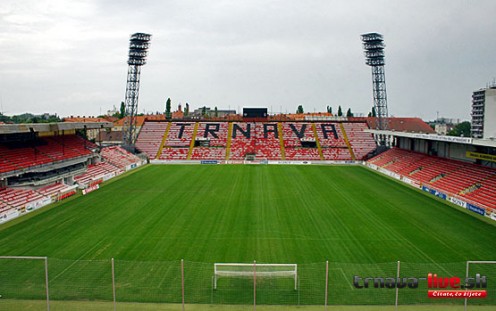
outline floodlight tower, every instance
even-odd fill
[[[387,100],[385,74],[384,67],[385,63],[384,56],[384,49],[383,36],[378,33],[368,33],[361,36],[365,52],[366,64],[372,68],[373,95],[374,99],[374,107],[377,118],[377,123],[376,128],[380,130],[387,130],[388,126],[387,119],[388,115]],[[385,144],[384,138],[380,138],[380,144]]]
[[[128,64],[128,70],[125,103],[125,116],[123,130],[123,146],[130,150],[134,150],[134,144],[136,129],[136,117],[138,109],[138,103],[140,80],[141,67],[146,64],[147,51],[150,44],[151,35],[143,33],[136,33],[130,36],[130,42]]]

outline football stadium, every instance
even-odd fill
[[[91,131],[104,131],[113,125],[105,123],[63,123],[20,125],[1,125],[0,208],[0,309],[5,310],[209,310],[461,310],[493,310],[496,303],[495,269],[496,213],[496,170],[494,166],[495,143],[476,139],[444,136],[420,132],[427,125],[416,118],[389,119],[389,132],[370,128],[371,119],[338,117],[323,121],[277,121],[253,117],[236,121],[186,120],[145,120],[137,135],[135,155],[119,146],[101,146],[86,139]],[[465,299],[430,297],[448,291],[460,295],[485,295]],[[377,145],[375,138],[384,134],[394,145],[389,148]],[[401,132],[395,122],[405,128]]]
[[[361,36],[367,64],[372,70],[374,105],[368,117],[341,113],[333,114],[330,105],[325,113],[304,113],[301,105],[295,114],[274,114],[266,107],[245,107],[240,111],[201,108],[189,115],[189,106],[172,113],[169,99],[164,113],[138,114],[141,66],[145,65],[151,34],[135,33],[130,39],[126,96],[116,119],[70,117],[61,122],[0,124],[0,310],[189,310],[193,311],[254,310],[324,310],[483,311],[496,309],[496,125],[496,84],[473,94],[471,137],[446,136],[417,117],[398,118],[388,114],[384,69],[383,35],[372,32]],[[82,91],[86,102],[92,97]]]

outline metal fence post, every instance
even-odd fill
[[[399,289],[398,285],[400,277],[400,261],[397,261],[397,266],[396,285],[395,302],[395,310],[397,311],[398,309],[398,303],[399,293]]]
[[[329,263],[330,262],[326,261],[326,267],[325,284],[325,311],[327,311],[328,301],[328,279]]]
[[[469,261],[467,261],[466,264],[466,276],[465,280],[467,280],[469,273]],[[467,305],[468,301],[466,297],[464,300],[464,311],[467,311]],[[466,291],[469,289],[465,288]]]
[[[45,257],[45,280],[46,292],[47,306],[47,310],[50,311],[49,288],[48,268],[48,257]]]
[[[113,299],[113,303],[114,311],[116,311],[116,295],[115,278],[115,269],[114,258],[111,258],[111,263],[112,281],[112,285]]]
[[[254,295],[254,311],[256,311],[256,260],[254,260],[253,268],[254,278],[254,289],[253,287]]]
[[[185,260],[181,259],[181,281],[182,299],[182,311],[186,310],[185,309],[185,288],[184,271],[184,261]]]

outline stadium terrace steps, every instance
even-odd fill
[[[340,123],[340,127],[343,134],[343,137],[347,147],[350,153],[351,157],[352,160],[356,160],[356,158],[350,143],[347,136],[345,129],[342,123]]]
[[[231,160],[244,160],[247,154],[255,154],[255,139],[252,139],[252,131],[255,127],[255,123],[236,122],[232,124],[231,146],[229,151]]]
[[[45,197],[41,194],[31,189],[9,188],[5,188],[0,191],[0,198],[2,201],[7,203],[14,208],[20,208],[28,203],[37,201]]]
[[[308,148],[302,146],[302,142],[309,143],[314,143],[316,146],[318,139],[316,137],[311,123],[299,123],[295,124],[289,123],[282,123],[281,129],[283,134],[282,137],[283,138],[282,143],[284,147],[285,155],[285,159],[290,160],[320,160],[320,157],[318,148]]]
[[[10,147],[6,145],[0,144],[0,173],[2,173],[24,169],[36,166],[58,162],[67,160],[83,156],[88,156],[92,154],[91,149],[95,148],[94,144],[88,142],[82,138],[75,135],[63,135],[65,136],[47,137],[43,137],[39,138],[28,147]]]
[[[190,144],[189,151],[188,149],[187,159],[190,160],[192,155],[192,152],[196,142],[196,138],[199,124],[197,121],[194,125],[193,134]]]
[[[315,124],[316,123],[312,123],[312,130],[314,134],[315,139],[318,151],[320,161],[324,159],[322,151],[322,149],[319,138],[318,137],[317,130]]]
[[[117,175],[122,173],[122,170],[108,163],[104,162],[99,163],[94,165],[89,165],[86,172],[74,178],[79,185],[84,186],[88,184],[94,180],[100,179],[107,175],[112,173]]]
[[[149,158],[154,159],[156,156],[160,146],[163,137],[167,127],[168,122],[145,122],[141,129],[136,142],[136,147],[143,152],[147,154]]]
[[[232,135],[233,123],[229,123],[228,128],[228,133],[227,140],[226,151],[225,160],[229,160],[230,155],[230,151],[232,139]]]
[[[277,125],[278,127],[280,152],[281,152],[281,158],[282,160],[286,160],[285,143],[283,129],[282,123],[278,121]]]
[[[158,158],[162,160],[171,159],[177,160],[186,159],[190,148],[190,144],[193,137],[194,122],[171,122],[169,130],[166,136],[165,142],[161,153]],[[141,150],[138,145],[140,139],[138,136],[137,144],[137,148]],[[145,125],[148,123],[147,121]]]
[[[364,131],[369,127],[364,123],[341,123],[347,135],[347,138],[351,146],[352,151],[356,159],[360,160],[364,159],[367,155],[375,150],[377,146],[374,139],[372,134]]]
[[[75,177],[75,181],[82,187],[86,186],[92,182],[97,180],[102,181],[106,176],[113,175],[120,175],[131,165],[136,164],[141,161],[139,158],[121,147],[118,146],[104,147],[100,152],[102,156],[103,161],[93,165],[89,165],[87,171],[84,173]]]
[[[155,158],[159,158],[162,153],[163,149],[164,146],[167,139],[168,134],[170,130],[171,124],[171,122],[168,122],[167,125],[166,130],[162,138],[162,140],[160,144],[159,148],[156,154]]]
[[[117,146],[112,146],[103,148],[100,153],[104,159],[114,166],[123,170],[128,166],[139,162],[139,158],[129,152],[121,147]]]
[[[496,169],[459,161],[446,159],[405,150],[393,148],[369,160],[368,162],[414,180],[427,186],[432,187],[450,194],[465,198],[492,208],[496,208],[496,201],[493,196],[496,192]]]
[[[157,146],[159,160],[243,160],[250,155],[260,159],[277,160],[333,160],[344,161],[353,160],[355,155],[357,160],[361,160],[377,147],[372,134],[363,131],[368,128],[366,123],[300,122],[170,122],[167,128],[167,122],[146,122],[138,138],[137,147],[153,159],[155,149],[149,151],[149,145]],[[161,135],[155,135],[155,143],[150,139],[151,135],[143,134],[153,129],[160,128]],[[149,127],[149,123],[162,123],[162,126],[154,125]],[[348,144],[345,137],[349,138]]]
[[[495,198],[496,188],[496,172],[488,178],[480,182],[480,187],[473,191],[465,194],[464,197],[468,198],[475,201],[480,202],[484,204],[489,207],[496,208],[496,202]]]

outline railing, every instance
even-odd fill
[[[377,306],[385,310],[393,310],[402,305],[414,305],[416,309],[428,308],[445,310],[456,309],[476,310],[480,305],[489,308],[496,306],[496,287],[493,281],[496,277],[495,261],[480,262],[474,261],[447,263],[420,263],[400,262],[359,264],[355,263],[324,262],[298,264],[296,287],[294,278],[283,278],[278,274],[263,273],[268,265],[252,262],[243,278],[225,277],[215,280],[215,263],[193,262],[181,260],[171,261],[130,261],[113,259],[101,260],[79,260],[38,257],[1,256],[0,261],[0,310],[50,310],[52,304],[57,309],[92,309],[91,303],[105,305],[107,310],[117,310],[122,305],[125,310],[151,309],[149,304],[169,304],[178,310],[191,306],[193,310],[226,310],[235,305],[237,310],[260,305],[278,305],[283,310],[299,309],[326,310],[338,305],[367,306]],[[451,289],[457,293],[483,291],[487,297],[481,299],[438,299],[429,297],[430,292],[440,293]],[[459,287],[466,284],[472,284],[471,290]]]

